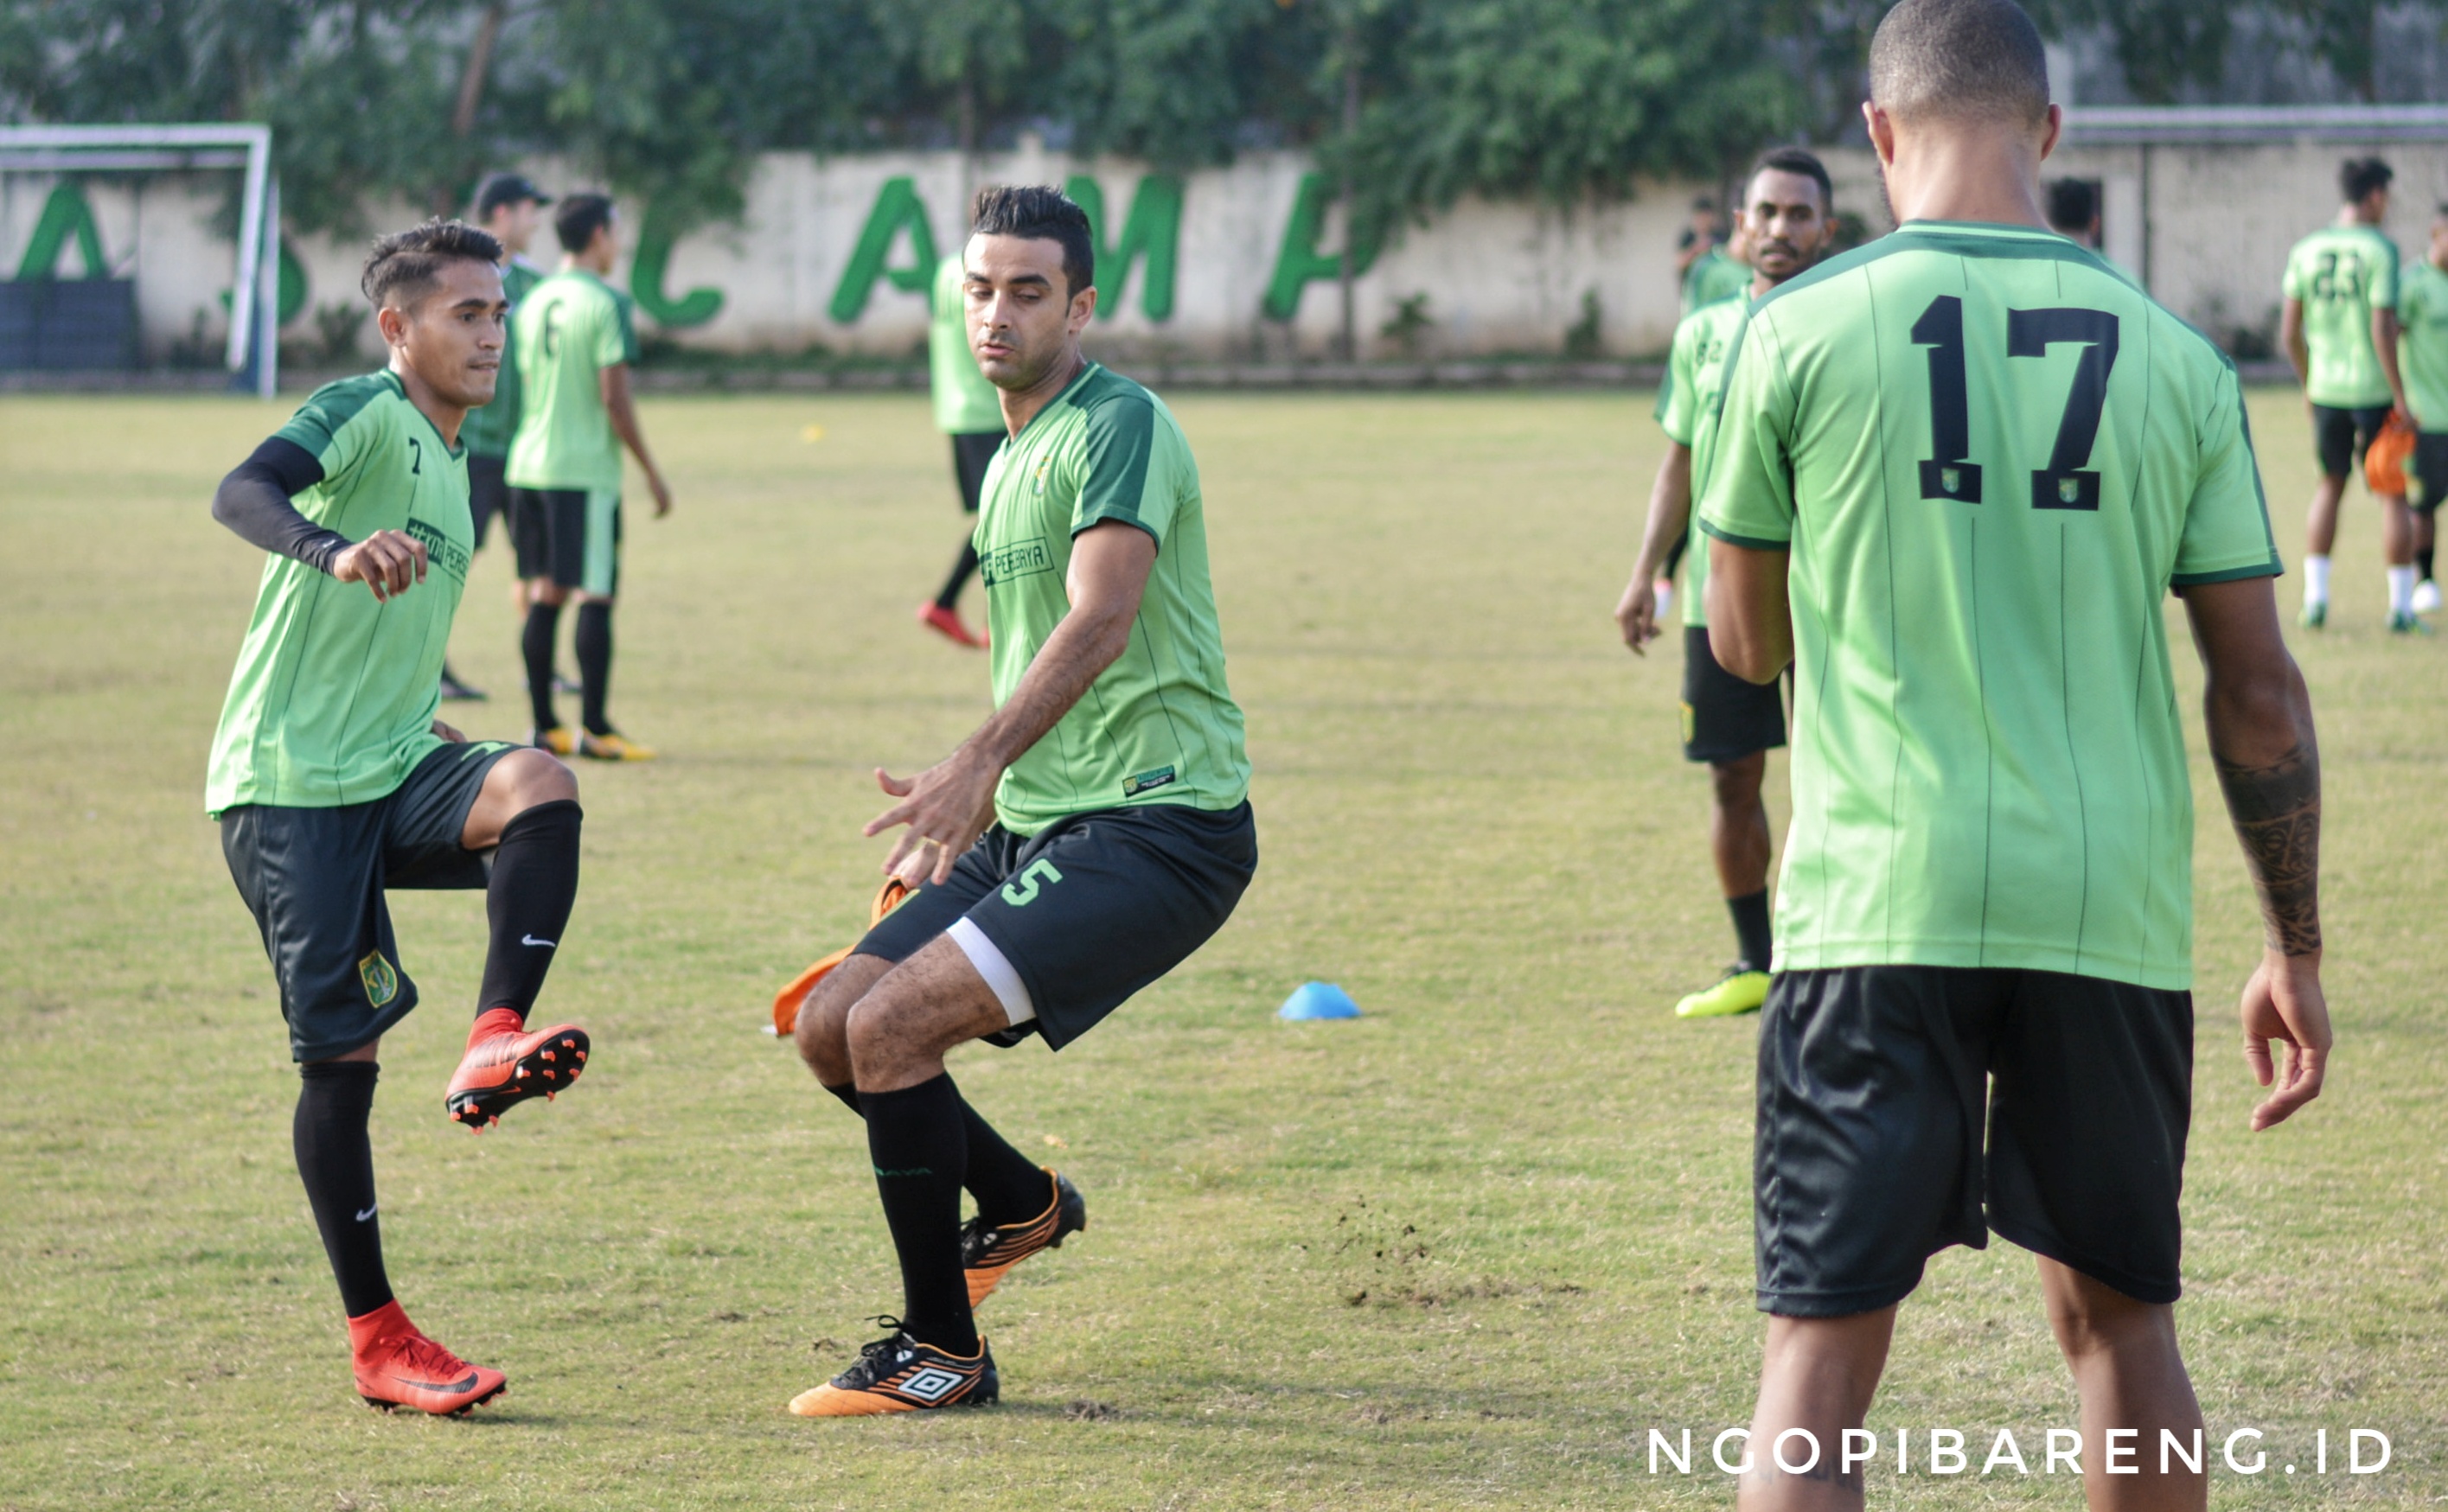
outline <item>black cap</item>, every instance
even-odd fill
[[[474,200],[476,215],[480,220],[488,216],[496,207],[531,200],[539,204],[551,204],[551,199],[537,188],[526,176],[513,172],[490,174],[480,182]]]

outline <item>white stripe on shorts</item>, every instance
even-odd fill
[[[1002,1005],[1011,1026],[1033,1021],[1037,1015],[1029,990],[1016,969],[992,940],[966,916],[955,920],[945,932],[959,947]]]

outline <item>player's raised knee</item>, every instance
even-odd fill
[[[544,750],[530,748],[514,751],[504,756],[495,768],[496,778],[504,783],[515,808],[521,810],[557,801],[575,801],[579,795],[577,778],[569,768]]]

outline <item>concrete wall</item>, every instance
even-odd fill
[[[1094,181],[1105,199],[1104,236],[1114,239],[1145,177],[1138,163],[1075,161],[1033,147],[983,161],[971,174],[955,153],[915,153],[837,158],[775,153],[754,174],[742,222],[696,230],[670,247],[658,304],[675,319],[643,327],[687,345],[736,353],[826,351],[897,359],[914,355],[924,337],[927,297],[918,284],[914,227],[897,229],[862,305],[844,319],[844,275],[870,220],[897,180],[939,253],[956,246],[968,182]],[[1402,301],[1425,295],[1428,319],[1412,352],[1428,358],[1558,353],[1595,295],[1602,354],[1628,357],[1662,352],[1676,316],[1673,244],[1697,184],[1660,182],[1623,203],[1560,211],[1471,200],[1395,239],[1355,284],[1364,356],[1404,354],[1382,331]],[[2448,194],[2448,144],[2321,144],[2066,147],[2050,169],[2104,182],[2106,250],[2178,313],[2220,335],[2274,331],[2278,277],[2290,242],[2335,213],[2335,164],[2349,153],[2379,150],[2400,168],[2400,210],[2391,228],[2411,257],[2421,253],[2430,206]],[[1174,305],[1160,321],[1147,313],[1148,265],[1132,265],[1119,311],[1096,325],[1093,343],[1106,354],[1244,362],[1326,355],[1339,328],[1339,299],[1331,278],[1306,283],[1289,322],[1263,314],[1309,165],[1295,154],[1257,154],[1183,181]],[[234,261],[228,239],[214,229],[228,175],[93,176],[85,189],[112,272],[137,278],[148,359],[163,363],[181,348],[218,355]],[[361,243],[296,236],[289,244],[306,287],[283,331],[290,361],[316,360],[316,312],[362,309],[355,288]],[[40,175],[0,176],[0,274],[14,272],[53,182]],[[1828,152],[1840,207],[1887,229],[1873,163],[1865,151]],[[710,319],[679,324],[679,303],[699,289],[720,297]],[[1339,219],[1328,212],[1310,251],[1331,254],[1341,246]],[[564,167],[544,162],[529,165],[548,189],[575,186]],[[405,204],[370,208],[369,220],[387,226],[414,219]],[[371,321],[358,322],[357,355],[374,354]],[[622,228],[632,255],[643,226],[632,214]],[[630,256],[618,278],[641,283]],[[82,272],[71,250],[58,272]],[[550,262],[548,227],[536,259]]]

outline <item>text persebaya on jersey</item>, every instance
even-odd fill
[[[424,520],[411,518],[405,526],[406,532],[426,546],[430,564],[448,572],[454,578],[464,582],[471,557],[467,548],[452,541],[438,527]]]
[[[1046,539],[1041,536],[995,549],[981,559],[981,572],[985,585],[989,588],[1004,581],[1051,570],[1054,562]]]

